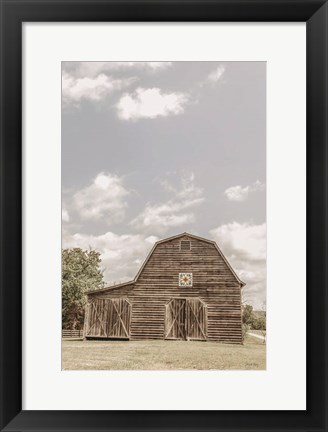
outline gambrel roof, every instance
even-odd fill
[[[154,251],[159,244],[183,237],[187,237],[212,244],[216,249],[223,260],[228,267],[238,283],[239,282],[241,289],[245,284],[237,275],[220,249],[215,241],[184,232],[180,234],[163,239],[156,242],[155,243],[149,253],[141,267],[133,280],[119,284],[107,287],[97,290],[89,291],[85,294],[90,294],[102,292],[109,290],[125,287],[133,284],[137,282],[140,275],[150,259]]]

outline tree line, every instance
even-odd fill
[[[266,330],[266,313],[265,311],[261,311],[255,312],[252,306],[247,304],[243,306],[242,318],[243,316],[243,323],[249,326],[250,329],[255,330]]]
[[[254,311],[253,306],[247,304],[242,306],[242,310],[243,340],[249,330],[261,330],[263,336],[265,336],[266,330],[266,311]]]
[[[100,254],[92,249],[84,250],[80,248],[62,249],[62,323],[63,329],[82,329],[84,322],[84,313],[86,301],[85,293],[88,291],[103,288],[104,284],[103,270],[101,268],[101,261]]]

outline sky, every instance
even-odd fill
[[[247,284],[243,289],[243,301],[259,309],[265,308],[266,300],[266,62],[62,62],[62,247],[94,248],[101,253],[105,281],[109,285],[133,279],[155,241],[184,232],[215,240],[238,275]]]

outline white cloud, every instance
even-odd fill
[[[174,195],[174,198],[170,199],[166,203],[152,204],[147,204],[143,212],[130,223],[140,229],[150,230],[159,234],[165,233],[169,228],[181,226],[195,222],[195,216],[191,209],[205,201],[202,195],[203,192],[201,188],[195,186],[194,181],[195,177],[193,173],[188,174],[183,173],[180,179],[180,188],[173,187],[171,183],[166,179],[160,184],[168,191]]]
[[[159,117],[164,117],[170,115],[174,115],[183,114],[185,106],[188,101],[188,95],[183,93],[164,93],[158,88],[152,88],[146,89],[139,87],[131,94],[125,93],[120,99],[117,105],[118,117],[123,120],[137,120],[143,118],[153,119]]]
[[[195,218],[193,214],[191,213],[176,214],[187,207],[170,201],[165,204],[159,205],[147,205],[145,209],[142,214],[137,217],[133,222],[134,225],[147,228],[155,229],[160,232],[165,231],[170,227],[174,227],[183,225],[194,222]]]
[[[93,78],[88,77],[78,78],[74,77],[74,76],[64,72],[62,78],[62,97],[64,105],[72,104],[78,106],[82,100],[99,101],[115,91],[125,88],[135,81],[135,78],[119,79],[115,79],[104,74],[100,74]]]
[[[64,235],[63,240],[63,248],[79,247],[86,250],[90,247],[101,253],[102,265],[104,272],[104,278],[106,283],[118,283],[130,280],[134,278],[144,260],[154,244],[159,239],[155,236],[132,235],[128,234],[118,235],[110,231],[98,236],[76,233],[72,235],[68,234]]]
[[[230,187],[224,191],[224,193],[227,199],[231,201],[235,201],[242,202],[246,200],[249,196],[249,194],[259,191],[263,191],[265,188],[265,184],[264,184],[257,180],[257,181],[250,185],[243,187],[240,185],[238,185]]]
[[[260,309],[265,302],[266,298],[266,224],[255,225],[253,224],[232,222],[228,224],[223,225],[210,231],[212,235],[238,275],[247,285],[243,289],[244,297],[247,303],[251,303],[255,308]]]
[[[123,179],[117,175],[101,172],[95,178],[91,184],[85,188],[75,193],[73,197],[73,203],[75,210],[79,213],[82,218],[87,219],[102,220],[109,224],[122,221],[125,215],[125,210],[127,206],[125,198],[129,193],[127,189],[123,185]]]
[[[176,172],[167,172],[165,179],[161,180],[160,183],[164,189],[175,194],[176,197],[181,198],[185,198],[189,199],[193,198],[197,198],[201,196],[203,191],[201,188],[195,185],[195,176],[193,172],[182,171],[178,173]],[[178,187],[173,186],[173,182],[177,183]]]
[[[144,64],[146,68],[148,68],[152,71],[161,71],[169,68],[172,67],[173,63],[171,62],[145,62]]]
[[[215,83],[219,81],[222,77],[225,71],[225,67],[222,65],[220,65],[208,75],[207,80],[208,81],[212,83]]]
[[[68,211],[64,208],[62,208],[62,221],[65,222],[69,222],[70,218]]]
[[[238,254],[239,257],[244,256],[250,260],[257,261],[266,259],[266,224],[254,225],[246,223],[241,224],[236,222],[232,222],[221,226],[215,229],[211,230],[211,234],[216,238],[229,254]]]
[[[155,73],[160,72],[171,67],[173,62],[64,62],[63,66],[63,70],[70,73],[76,77],[87,77],[92,78],[102,73],[113,73],[118,71],[123,72],[132,72],[141,70],[148,71],[151,73]]]

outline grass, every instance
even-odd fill
[[[266,370],[266,347],[261,341],[251,337],[247,337],[244,345],[234,345],[209,342],[163,341],[105,341],[91,340],[87,341],[73,340],[62,340],[62,370],[69,370],[197,370]]]

